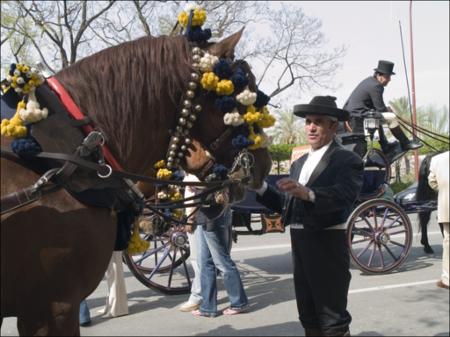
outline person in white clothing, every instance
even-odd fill
[[[122,251],[113,251],[105,276],[107,282],[108,292],[106,299],[106,306],[98,311],[101,314],[106,318],[109,317],[116,317],[123,316],[128,314],[128,309],[127,294],[123,269],[122,255]],[[91,323],[90,312],[86,300],[83,300],[80,305],[79,320],[81,326],[89,326]]]
[[[441,288],[449,289],[449,213],[449,151],[436,155],[431,159],[430,166],[430,172],[428,178],[428,182],[431,188],[438,191],[438,204],[437,208],[438,218],[438,222],[442,224],[444,236],[443,243],[442,274],[440,279],[436,285]]]
[[[102,313],[106,317],[116,317],[123,316],[128,314],[128,306],[127,293],[124,276],[122,256],[122,251],[113,251],[113,253],[105,275],[108,288],[108,294],[105,307],[98,312]]]
[[[195,236],[192,230],[192,226],[188,225],[185,227],[188,236],[190,251],[190,262],[194,272],[194,277],[192,283],[191,289],[191,293],[189,299],[180,306],[179,310],[183,312],[190,312],[194,310],[198,309],[202,301],[199,271],[199,267],[197,261],[197,253]],[[184,197],[187,198],[194,196],[197,192],[196,188],[192,186],[186,186]],[[194,182],[199,180],[195,175],[191,174],[187,174],[184,179],[184,181],[189,181]],[[186,208],[186,213],[188,216],[194,212],[195,208]],[[190,218],[192,223],[192,216],[191,218]]]

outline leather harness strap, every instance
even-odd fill
[[[68,111],[72,116],[75,120],[84,122],[86,116],[82,113],[69,94],[61,84],[55,77],[51,77],[47,79],[47,82],[50,87],[59,97],[61,101]],[[123,171],[122,167],[114,157],[106,145],[102,145],[102,149],[104,156],[106,160],[111,166],[114,170]],[[95,130],[92,126],[88,124],[84,124],[81,126],[86,135]]]

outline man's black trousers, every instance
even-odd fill
[[[349,269],[350,260],[345,230],[337,229],[310,231],[302,229],[291,229],[291,236],[296,298],[300,321],[304,328],[320,328],[325,336],[341,336],[348,330],[351,320],[351,316],[347,310],[347,298],[351,275]]]

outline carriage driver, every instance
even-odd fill
[[[308,141],[311,147],[311,151],[294,162],[290,169],[290,177],[277,180],[277,188],[265,184],[257,191],[257,200],[269,208],[283,215],[284,225],[290,225],[295,291],[299,318],[305,330],[305,336],[350,336],[349,327],[352,318],[347,309],[347,298],[351,275],[349,270],[350,260],[346,235],[346,219],[361,189],[363,181],[363,164],[359,156],[341,146],[334,139],[338,126],[338,121],[348,120],[349,112],[337,108],[334,96],[315,96],[309,104],[295,105],[293,114],[306,119],[305,127]]]
[[[347,131],[364,134],[363,118],[362,114],[370,110],[374,110],[376,115],[378,115],[382,122],[386,123],[392,134],[400,143],[402,151],[415,150],[423,145],[416,140],[410,141],[406,136],[400,126],[396,117],[391,108],[385,105],[383,98],[384,87],[386,87],[395,73],[393,71],[394,63],[383,60],[379,60],[378,67],[374,69],[374,75],[368,77],[358,84],[349,97],[343,108],[350,112],[350,123],[346,125]],[[380,143],[384,152],[388,153],[395,144],[388,143],[384,134],[382,127],[379,128]],[[354,151],[362,157],[365,154],[367,147],[365,140],[361,139],[357,144]],[[340,134],[345,130],[341,127],[338,132]]]

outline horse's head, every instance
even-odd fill
[[[241,170],[245,169],[245,161],[249,161],[250,180],[246,181],[246,187],[257,188],[261,186],[271,167],[271,159],[266,147],[250,146],[248,150],[249,156],[243,157],[241,152],[242,148],[236,147],[236,137],[249,136],[248,125],[244,124],[236,127],[225,123],[224,118],[226,114],[218,103],[218,96],[213,92],[205,90],[197,90],[197,94],[193,100],[192,105],[201,107],[201,113],[197,113],[191,131],[192,142],[186,157],[186,169],[200,177],[204,177],[215,163],[223,165],[229,169],[235,169],[233,173],[238,179]],[[241,60],[234,60],[234,49],[242,34],[242,30],[219,42],[211,44],[204,50],[209,54],[215,56],[229,65],[230,74],[238,72],[247,79],[246,89],[256,94],[257,90],[255,78],[248,64]],[[245,88],[236,88],[229,96],[237,103],[232,110],[242,116],[246,113],[248,107],[237,102],[236,98]],[[241,183],[239,188],[234,192],[236,200],[243,197],[243,187]],[[255,124],[252,128],[252,133],[256,131],[262,134],[262,129]]]

